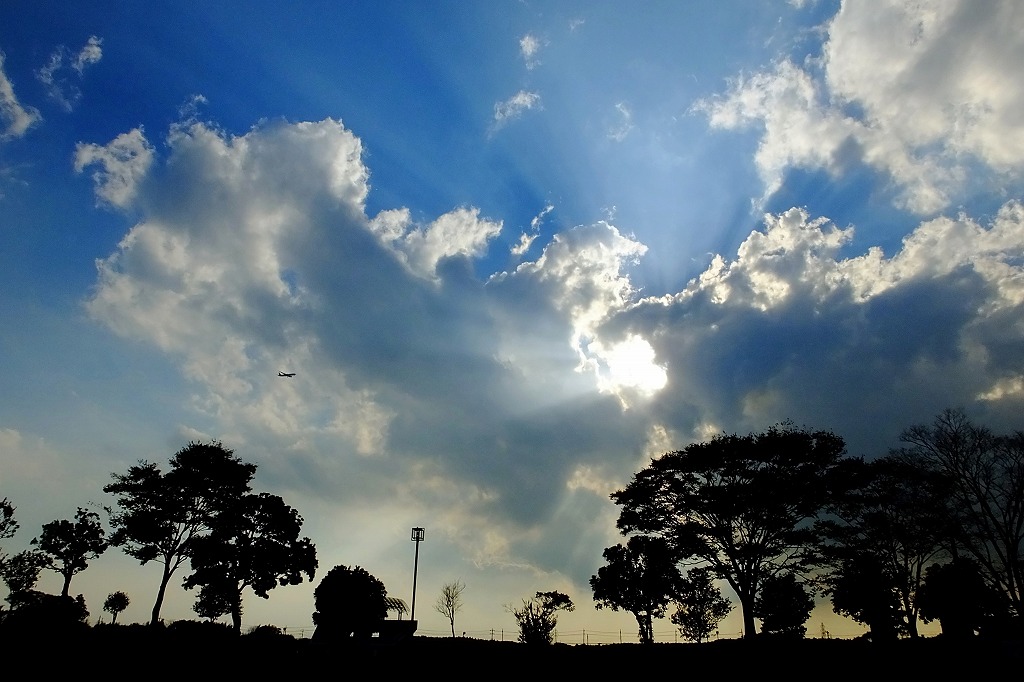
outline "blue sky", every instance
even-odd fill
[[[1024,105],[1018,84],[1024,52],[1024,7],[1012,1],[547,2],[215,3],[210,8],[165,2],[66,3],[10,0],[0,6],[0,494],[16,504],[22,529],[4,551],[24,549],[44,523],[106,500],[101,486],[140,458],[163,463],[190,440],[218,439],[258,467],[256,487],[282,496],[304,516],[324,573],[335,564],[362,565],[408,602],[411,588],[411,526],[425,526],[416,609],[423,630],[443,633],[448,624],[430,608],[444,583],[461,578],[468,587],[457,627],[473,634],[516,627],[505,606],[540,590],[564,590],[580,607],[560,621],[563,632],[636,630],[630,615],[594,610],[587,581],[618,537],[610,494],[653,456],[721,432],[747,433],[785,420],[842,434],[852,455],[876,456],[897,445],[900,432],[956,405],[996,431],[1018,430],[1024,391],[1024,181]],[[122,588],[133,598],[124,620],[146,620],[159,575],[111,550],[73,582],[97,617],[106,593]],[[247,602],[244,622],[309,628],[315,579]],[[190,618],[193,597],[173,582],[164,617]],[[839,633],[860,633],[824,605],[812,617]]]

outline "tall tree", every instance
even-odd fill
[[[210,612],[210,601],[214,596],[226,606],[236,632],[241,632],[242,593],[248,587],[260,598],[269,599],[269,591],[278,586],[301,584],[304,574],[312,581],[317,567],[316,550],[309,538],[300,537],[303,518],[278,496],[261,493],[240,497],[218,514],[208,535],[197,537],[192,540],[191,563],[193,573],[183,581],[186,588],[201,586],[200,600],[205,614]]]
[[[56,520],[42,526],[42,534],[30,542],[39,548],[46,561],[45,567],[59,573],[63,578],[62,596],[69,597],[69,588],[73,576],[87,568],[88,562],[100,556],[108,546],[98,514],[79,507],[73,522],[69,520]]]
[[[557,591],[537,592],[533,598],[523,600],[522,608],[511,610],[518,624],[520,631],[518,641],[525,644],[553,644],[556,633],[557,612],[563,610],[571,612],[575,607],[570,597],[563,593]]]
[[[902,433],[901,440],[904,444],[895,454],[910,462],[947,476],[950,482],[949,503],[958,514],[959,532],[954,539],[953,554],[964,552],[972,557],[988,583],[1003,593],[1016,614],[1024,614],[1024,432],[1019,431],[1009,436],[995,435],[986,428],[975,425],[962,410],[946,409],[929,425],[913,426]]]
[[[676,556],[668,542],[662,537],[636,535],[628,538],[626,546],[620,544],[605,549],[603,555],[607,563],[590,580],[596,608],[608,607],[614,611],[621,609],[633,614],[638,623],[640,643],[653,643],[653,618],[662,618],[680,586],[681,574],[677,565]]]
[[[676,609],[669,619],[677,626],[681,635],[686,639],[699,643],[705,641],[717,629],[718,625],[733,609],[733,605],[721,592],[707,569],[696,568],[689,571],[681,581],[675,599]]]
[[[462,581],[458,580],[448,583],[442,586],[442,591],[434,605],[435,610],[449,620],[451,627],[452,637],[455,637],[455,620],[456,614],[462,609],[462,594],[466,586]]]
[[[811,525],[843,484],[844,440],[830,432],[801,430],[787,422],[752,435],[720,435],[707,442],[690,444],[683,450],[663,455],[637,474],[626,488],[610,496],[622,508],[617,524],[621,531],[659,535],[670,541],[679,556],[703,561],[716,576],[726,580],[741,602],[745,637],[755,637],[755,602],[763,580],[783,570],[801,573],[810,566],[815,535]]]
[[[844,563],[861,555],[870,554],[885,567],[885,575],[892,579],[899,598],[899,606],[909,637],[918,637],[918,606],[916,595],[923,581],[925,568],[946,553],[954,524],[948,505],[949,489],[948,478],[894,456],[887,456],[849,469],[851,489],[829,509],[829,517],[817,523],[821,538],[821,577],[827,585],[830,573],[842,569]]]
[[[155,463],[143,462],[129,468],[127,474],[112,474],[114,482],[105,486],[103,491],[116,496],[120,512],[111,512],[111,524],[114,529],[109,544],[122,547],[124,551],[144,564],[155,560],[162,564],[163,569],[156,599],[152,611],[151,624],[157,624],[169,580],[175,571],[191,556],[194,539],[209,532],[218,514],[251,490],[250,484],[257,466],[240,461],[232,451],[218,442],[204,443],[191,442],[171,457],[169,470],[164,474]]]

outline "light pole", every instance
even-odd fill
[[[424,540],[425,530],[421,527],[413,527],[411,533],[411,540],[416,543],[414,567],[414,574],[412,596],[412,600],[410,620],[415,622],[416,588],[416,583],[418,568],[418,559],[419,543]]]

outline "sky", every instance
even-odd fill
[[[622,542],[610,496],[655,456],[722,433],[751,433],[781,422],[843,436],[849,456],[877,457],[898,446],[900,432],[954,406],[997,433],[1017,431],[1024,404],[1024,113],[1024,4],[1012,0],[544,1],[222,2],[2,0],[0,18],[0,492],[16,506],[21,530],[2,547],[9,554],[27,548],[42,524],[114,502],[101,488],[141,459],[163,465],[188,442],[218,440],[258,468],[253,489],[278,495],[299,512],[320,559],[315,580],[246,599],[243,626],[269,623],[310,634],[314,585],[334,565],[362,566],[408,603],[416,567],[419,632],[443,635],[451,625],[431,607],[448,581],[467,585],[455,628],[474,636],[515,637],[509,607],[538,591],[562,590],[578,605],[558,620],[563,642],[637,636],[631,614],[595,609],[589,585],[606,547]],[[147,622],[160,572],[111,549],[71,582],[97,619],[107,593],[122,589],[132,600],[118,622]],[[181,573],[172,578],[164,619],[196,618]],[[864,630],[820,604],[807,626],[853,637]],[[721,625],[722,636],[739,636],[739,608]],[[60,591],[58,574],[45,572],[39,588]],[[417,563],[410,528],[426,528]],[[655,622],[657,639],[672,641],[673,625]]]

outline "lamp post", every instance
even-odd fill
[[[418,568],[418,559],[419,543],[424,540],[425,530],[421,527],[413,527],[411,533],[411,540],[416,543],[414,567],[414,574],[410,620],[415,622],[416,588],[416,583]]]

